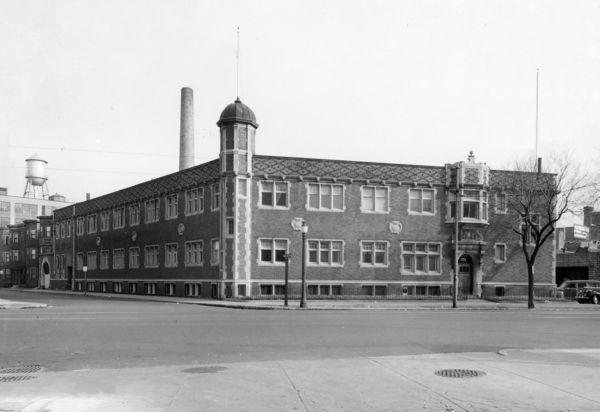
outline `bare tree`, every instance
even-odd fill
[[[533,159],[519,161],[516,165],[514,173],[511,173],[510,186],[507,191],[507,207],[518,215],[512,229],[519,236],[522,249],[527,265],[528,277],[528,309],[534,309],[534,292],[535,262],[542,247],[553,236],[558,222],[569,214],[577,214],[588,199],[593,187],[593,180],[589,178],[589,174],[570,159],[568,155],[551,156],[545,169],[550,173],[542,173],[541,160],[537,162]]]

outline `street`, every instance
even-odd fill
[[[48,309],[0,310],[0,367],[25,364],[41,365],[51,371],[60,371],[93,368],[120,368],[191,364],[206,364],[259,361],[302,360],[472,352],[493,352],[505,349],[559,349],[598,348],[600,340],[600,313],[595,306],[581,305],[570,311],[529,311],[525,310],[495,311],[387,311],[365,310],[319,311],[243,310],[180,304],[29,293],[1,290],[0,299],[31,300],[49,304]]]

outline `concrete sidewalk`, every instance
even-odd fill
[[[265,411],[573,411],[600,411],[600,392],[598,386],[600,371],[600,349],[586,350],[527,351],[513,350],[496,353],[471,353],[268,362],[258,362],[209,365],[187,365],[118,369],[82,370],[63,372],[36,371],[19,374],[17,367],[8,373],[0,369],[0,380],[10,377],[24,377],[30,379],[0,382],[0,411],[37,411]],[[435,373],[448,369],[462,377],[444,377]],[[480,376],[464,377],[468,373]]]
[[[283,300],[222,300],[185,297],[179,297],[152,295],[141,295],[83,292],[48,290],[50,289],[30,289],[12,288],[11,291],[28,292],[40,294],[55,294],[81,296],[86,296],[105,299],[134,300],[165,302],[243,309],[270,310],[274,309],[289,310],[354,310],[358,309],[373,310],[508,310],[527,310],[527,304],[525,300],[505,301],[496,302],[480,299],[458,300],[456,309],[452,309],[452,300],[446,299],[432,299],[380,300],[308,299],[306,309],[300,309],[298,300],[289,299],[289,305],[285,308]],[[536,310],[575,310],[583,308],[600,310],[600,305],[581,305],[574,301],[564,300],[536,300]]]

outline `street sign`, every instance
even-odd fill
[[[83,266],[82,270],[84,271],[82,272],[87,272],[88,268],[87,266]]]

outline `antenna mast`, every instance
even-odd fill
[[[537,163],[538,155],[538,126],[539,102],[538,104],[539,98],[539,68],[537,68],[536,71],[536,93],[535,114],[535,157]]]
[[[236,59],[236,95],[239,100],[239,63],[240,37],[240,29],[238,25],[237,30],[237,38]]]

